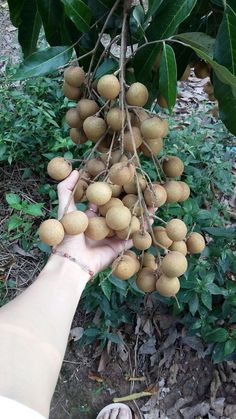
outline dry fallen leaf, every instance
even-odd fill
[[[104,379],[99,375],[91,372],[88,374],[88,378],[99,383],[105,382],[104,381]]]

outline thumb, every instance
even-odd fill
[[[78,181],[79,177],[79,171],[75,170],[71,172],[71,173],[66,179],[59,183],[57,188],[59,204],[58,211],[58,218],[60,219],[63,217],[65,209],[69,202],[70,202],[67,212],[75,211],[76,207],[74,202],[74,198],[72,197],[72,193],[75,186]]]

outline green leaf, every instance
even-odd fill
[[[18,39],[22,49],[25,58],[34,52],[35,52],[41,26],[41,18],[37,6],[36,0],[25,0],[23,7],[21,11],[21,23],[18,30]]]
[[[233,352],[235,351],[236,347],[236,340],[234,339],[230,339],[225,342],[224,351],[224,356],[228,356],[229,355]]]
[[[52,46],[63,45],[68,42],[67,38],[69,38],[65,32],[64,25],[64,20],[65,16],[64,9],[63,5],[58,1],[52,0],[37,0],[38,7],[41,17],[44,29],[47,42]]]
[[[10,232],[12,230],[16,229],[23,224],[23,220],[18,216],[15,214],[13,214],[8,220],[8,231]]]
[[[207,287],[209,292],[213,295],[221,295],[222,293],[222,289],[217,285],[213,283],[209,284]]]
[[[112,292],[112,286],[111,282],[110,282],[107,280],[102,280],[100,283],[101,288],[104,294],[110,302],[110,300]]]
[[[67,46],[60,46],[56,47],[50,47],[44,50],[34,53],[27,58],[19,67],[13,79],[22,80],[31,77],[41,76],[56,71],[59,67],[64,65],[70,60],[72,53],[72,48]]]
[[[14,26],[17,27],[20,25],[21,21],[21,11],[24,5],[24,1],[22,0],[8,0],[8,4],[9,8],[10,16],[11,21]]]
[[[166,99],[168,106],[170,113],[174,106],[176,101],[177,89],[177,72],[175,54],[171,46],[170,46],[165,43],[163,43],[162,57],[161,60],[159,72],[159,90],[161,95]]]
[[[211,292],[206,291],[202,291],[200,295],[202,303],[210,310],[212,309],[212,297],[210,293]]]
[[[104,75],[107,74],[111,74],[115,72],[119,67],[118,61],[112,58],[107,58],[109,59],[105,59],[101,65],[98,68],[95,75],[95,79],[99,79],[100,78]]]
[[[160,6],[163,2],[163,0],[153,0],[149,1],[149,5],[145,18],[147,22],[156,12]]]
[[[218,363],[223,361],[225,357],[224,351],[225,347],[225,343],[217,343],[214,348],[212,356],[213,360],[214,363]]]
[[[227,330],[223,328],[219,327],[220,328],[215,328],[215,329],[205,334],[204,338],[206,342],[225,342],[229,336]]]
[[[91,14],[90,8],[88,6],[84,1],[80,0],[61,0],[64,5],[66,15],[71,19],[77,28],[78,29],[82,32],[88,32],[90,28]]]
[[[120,344],[123,343],[122,339],[117,335],[113,333],[106,333],[104,336],[112,342],[116,344]]]
[[[7,203],[11,206],[9,207],[16,209],[20,209],[21,207],[21,197],[19,195],[12,193],[7,193],[6,195],[6,199]]]
[[[217,227],[206,227],[208,228],[203,228],[204,231],[213,236],[218,237],[226,238],[230,239],[231,238],[233,239],[235,236],[235,228],[231,227],[227,228]]]
[[[193,296],[188,303],[190,312],[193,316],[195,315],[198,309],[199,305],[199,298],[196,292]]]
[[[43,204],[38,203],[36,204],[29,204],[26,208],[24,212],[29,215],[31,215],[36,217],[43,216],[43,213],[42,208]]]
[[[82,333],[88,337],[95,337],[99,335],[100,335],[100,330],[96,328],[90,327],[92,328],[89,328],[85,329],[84,333]]]
[[[175,38],[186,41],[190,43],[192,48],[201,48],[201,51],[207,54],[211,57],[213,57],[213,53],[215,41],[215,39],[203,32],[185,32],[187,33],[182,33],[175,36],[174,38]]]

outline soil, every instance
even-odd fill
[[[79,307],[74,319],[63,364],[51,406],[50,419],[94,419],[101,408],[112,401],[114,397],[119,397],[146,390],[148,395],[128,403],[134,411],[136,418],[152,419],[160,418],[164,419],[219,418],[236,418],[236,364],[228,361],[218,365],[211,364],[207,349],[198,337],[187,337],[184,327],[173,317],[166,312],[166,308],[155,304],[150,296],[143,308],[141,316],[137,316],[135,330],[123,329],[124,346],[110,343],[102,352],[96,341],[94,345],[80,348],[79,341],[73,338],[89,321],[88,315]],[[4,301],[11,299],[27,287],[39,273],[45,262],[45,256],[36,247],[29,254],[19,247],[17,241],[9,243],[4,232],[6,219],[10,216],[10,209],[5,205],[4,193],[12,191],[37,202],[36,186],[40,181],[34,177],[22,182],[22,169],[16,166],[12,167],[4,166],[0,171],[0,235],[5,238],[1,243],[0,272],[0,280],[15,280],[15,286],[5,292]],[[20,51],[17,42],[17,30],[10,24],[6,2],[0,0],[0,44],[3,61],[2,68],[9,56],[13,62],[18,61]],[[204,81],[191,77],[186,87],[180,91],[179,99],[175,110],[176,120],[181,119],[191,104],[191,109],[199,109],[207,98],[203,91]],[[206,116],[208,122],[212,119],[210,114]]]

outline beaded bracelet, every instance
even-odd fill
[[[75,263],[83,269],[81,270],[83,270],[89,274],[91,280],[94,275],[94,272],[91,270],[90,270],[88,266],[80,262],[75,258],[68,254],[68,253],[60,251],[56,249],[52,249],[52,254],[56,254],[62,257],[66,258]]]

